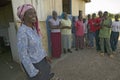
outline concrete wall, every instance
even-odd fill
[[[17,7],[23,4],[28,3],[33,4],[33,5],[35,8],[36,9],[39,21],[45,21],[48,15],[51,15],[52,11],[55,10],[58,12],[58,15],[62,13],[62,0],[12,0],[13,10],[15,20],[19,20],[16,14],[17,12]]]
[[[85,15],[85,1],[83,0],[72,0],[72,15],[74,16],[78,16],[79,12],[79,10],[82,10],[83,14],[84,17]]]
[[[40,29],[42,33],[42,40],[43,46],[47,53],[48,53],[48,40],[47,36],[46,23],[45,21],[41,21],[39,22],[40,26]]]

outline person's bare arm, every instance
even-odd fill
[[[50,23],[49,21],[49,25],[51,29],[59,29],[59,25],[52,25],[51,21]]]

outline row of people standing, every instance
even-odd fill
[[[71,53],[72,52],[71,49],[72,45],[77,50],[82,49],[86,46],[90,48],[94,48],[92,47],[96,46],[97,53],[98,51],[102,56],[107,51],[108,54],[109,52],[110,57],[113,57],[112,52],[116,50],[119,34],[119,29],[116,30],[116,25],[118,29],[120,27],[119,23],[120,23],[118,20],[118,15],[115,16],[115,22],[112,23],[112,20],[108,17],[108,13],[106,10],[103,15],[102,11],[99,11],[98,13],[99,17],[96,18],[96,13],[92,14],[92,19],[90,15],[87,16],[87,19],[83,19],[82,15],[79,14],[77,21],[74,16],[72,19],[72,23],[71,21],[68,17],[66,13],[65,12],[61,19],[60,20],[57,16],[57,12],[55,11],[53,11],[52,16],[53,16],[52,19],[49,20],[49,25],[51,29],[51,34],[52,52],[52,57],[59,58],[61,56],[62,50],[65,54],[67,51]],[[94,38],[95,40],[95,44],[97,45],[94,45]],[[111,25],[112,27],[112,34],[111,31]],[[117,31],[117,33],[115,32],[113,31]],[[73,43],[71,42],[73,39]],[[117,20],[118,22],[116,22]]]
[[[72,45],[71,40],[72,36],[71,38],[72,33],[71,32],[72,28],[71,25],[72,25],[71,21],[68,17],[67,13],[64,12],[62,16],[62,19],[59,19],[57,15],[57,12],[55,11],[52,12],[52,17],[49,21],[49,25],[51,29],[51,41],[52,53],[52,57],[55,58],[59,58],[61,55],[62,51],[65,53],[69,52],[72,53],[71,48]]]
[[[88,26],[89,30],[88,28],[89,32],[88,30],[89,46],[92,47],[93,47],[94,43],[93,39],[94,40],[95,37],[96,49],[99,53],[100,51],[100,55],[104,56],[104,53],[107,52],[111,58],[112,56],[113,58],[113,54],[117,48],[117,44],[120,30],[119,31],[120,25],[120,21],[117,19],[119,18],[118,15],[115,15],[115,21],[112,22],[111,18],[109,16],[108,18],[108,13],[106,10],[103,15],[101,11],[98,12],[99,17],[97,18],[95,18],[96,14],[92,14],[92,19],[88,20]],[[112,33],[111,31],[112,29]]]

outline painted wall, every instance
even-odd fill
[[[47,35],[46,22],[45,21],[41,21],[39,22],[40,26],[40,29],[42,33],[42,42],[43,46],[47,53],[48,53],[48,40]]]
[[[25,3],[28,3],[33,4],[33,5],[35,8],[36,9],[39,21],[45,21],[48,15],[51,15],[52,11],[55,10],[58,12],[58,15],[62,13],[62,0],[12,0],[13,10],[15,20],[19,20],[16,14],[17,12],[17,7]]]
[[[72,0],[72,15],[74,16],[78,16],[79,12],[79,10],[82,10],[83,14],[84,17],[85,15],[85,1],[83,0]]]

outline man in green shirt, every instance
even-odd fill
[[[113,58],[112,50],[110,45],[110,41],[111,29],[112,20],[108,17],[108,13],[109,12],[105,11],[103,17],[101,24],[101,27],[99,35],[100,39],[100,43],[101,51],[100,55],[104,56],[105,51],[104,47],[107,47],[106,48],[107,52],[110,56],[110,58]],[[104,46],[104,45],[105,45],[106,46]]]

